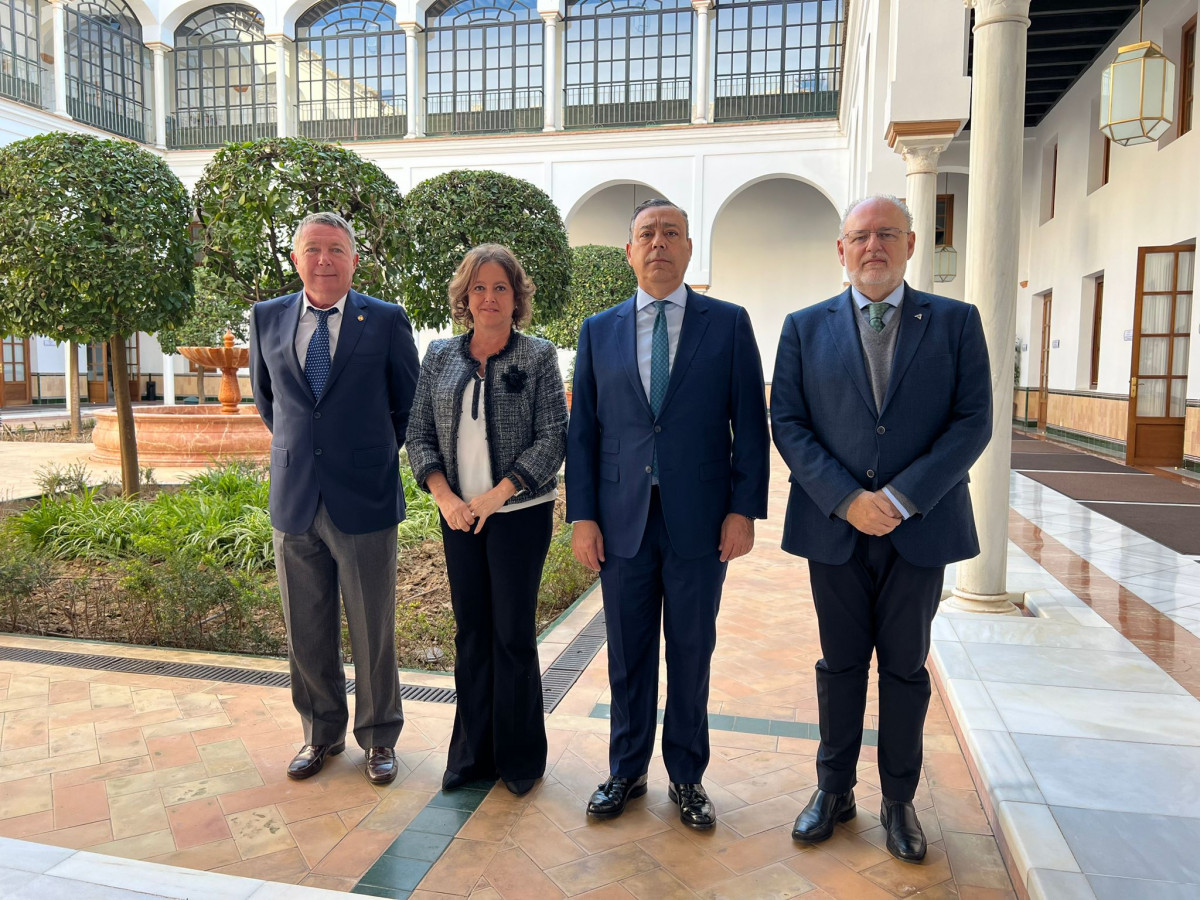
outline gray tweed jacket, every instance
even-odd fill
[[[556,477],[564,458],[567,416],[564,388],[554,345],[548,341],[513,331],[507,346],[488,360],[482,400],[485,404],[487,436],[493,483],[516,474],[525,485],[508,503],[519,503],[550,492],[557,486]],[[453,491],[460,493],[456,454],[463,393],[472,383],[472,375],[480,366],[470,353],[471,332],[457,337],[431,342],[425,354],[406,433],[407,455],[417,483],[426,491],[429,474],[442,471]]]

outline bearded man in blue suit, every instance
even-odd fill
[[[288,766],[287,777],[304,780],[320,771],[327,757],[344,750],[348,713],[342,657],[339,594],[345,609],[356,675],[354,737],[365,752],[367,779],[380,785],[395,780],[397,767],[394,748],[403,725],[395,647],[395,603],[398,523],[405,517],[398,462],[420,367],[410,323],[401,307],[351,290],[358,259],[352,227],[334,212],[308,215],[296,230],[291,257],[304,286],[300,292],[255,304],[251,314],[250,367],[255,403],[271,433],[269,506],[274,533],[274,550],[287,630],[293,701],[304,725],[304,745]]]
[[[592,795],[586,812],[597,819],[620,815],[629,799],[645,795],[656,726],[660,621],[665,635],[668,686],[661,750],[670,781],[668,796],[679,806],[682,823],[700,830],[714,826],[715,810],[701,783],[709,758],[707,710],[711,658],[716,639],[716,620],[727,563],[753,548],[753,519],[766,517],[769,452],[761,363],[751,324],[743,308],[695,293],[682,283],[692,249],[685,212],[664,199],[641,203],[631,221],[627,257],[639,280],[637,295],[584,321],[578,343],[566,461],[567,520],[574,522],[573,549],[578,561],[600,573],[607,629],[611,707],[610,778]]]
[[[792,838],[809,844],[829,838],[836,824],[856,815],[853,791],[861,742],[871,653],[877,654],[879,677],[878,765],[887,848],[897,859],[922,860],[927,844],[912,804],[922,764],[922,731],[931,691],[926,667],[932,621],[940,602],[945,564],[975,556],[979,551],[968,487],[968,471],[990,440],[992,426],[990,369],[981,318],[975,306],[909,288],[902,279],[915,245],[911,213],[897,197],[873,196],[849,206],[836,245],[852,287],[828,301],[790,314],[783,327],[772,384],[771,417],[774,441],[792,474],[782,547],[807,559],[823,654],[816,667],[821,739],[817,759],[818,789],[796,821]]]

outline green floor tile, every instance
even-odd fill
[[[372,886],[368,885],[358,884],[351,892],[356,894],[388,898],[393,898],[393,900],[407,900],[411,895],[411,891]]]
[[[426,832],[406,831],[400,834],[386,851],[384,855],[432,862],[437,860],[453,838],[449,835]]]
[[[454,836],[470,817],[471,813],[465,810],[440,808],[426,806],[416,817],[406,830]]]
[[[429,807],[434,808],[458,810],[473,812],[482,802],[493,786],[494,782],[473,782],[472,784],[480,783],[488,785],[486,790],[471,789],[466,787],[449,792],[438,792],[429,802]]]
[[[410,891],[414,889],[428,872],[431,866],[430,861],[389,856],[385,854],[379,858],[359,881],[359,886],[371,886],[385,889]]]

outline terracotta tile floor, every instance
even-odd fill
[[[916,802],[931,845],[924,865],[898,863],[884,851],[874,747],[864,746],[857,792],[860,814],[818,847],[792,843],[789,828],[814,787],[816,741],[802,736],[817,719],[813,668],[819,652],[805,565],[778,549],[787,484],[786,472],[776,456],[770,518],[758,524],[756,551],[731,566],[725,589],[712,682],[712,760],[705,781],[718,808],[719,825],[705,834],[684,828],[666,794],[666,774],[659,755],[651,762],[651,791],[614,822],[589,822],[584,801],[607,771],[606,666],[602,651],[548,720],[551,759],[546,778],[527,796],[515,799],[502,787],[438,795],[453,706],[410,702],[398,750],[402,773],[394,785],[375,789],[363,778],[363,751],[351,746],[312,781],[290,782],[282,772],[302,737],[287,690],[0,661],[0,836],[289,883],[360,892],[425,900],[517,898],[811,898],[1010,898],[1015,896],[939,694],[934,695],[925,731],[926,765]],[[263,661],[97,645],[90,652],[256,667]],[[586,624],[600,605],[597,590],[543,644],[544,657]],[[0,643],[83,652],[78,645],[3,636]],[[446,677],[403,673],[404,681],[446,685]],[[874,678],[865,728],[876,727]]]

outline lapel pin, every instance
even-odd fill
[[[360,314],[359,316],[358,314],[357,320],[360,322],[364,321],[364,316]]]
[[[914,318],[918,319],[916,320],[921,320],[923,315],[924,314],[915,314]]]

